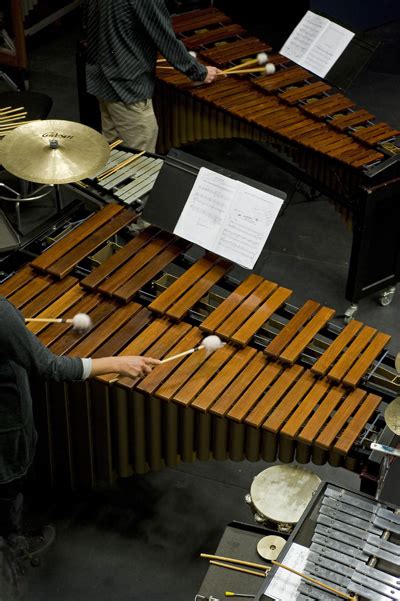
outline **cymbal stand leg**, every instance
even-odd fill
[[[390,455],[384,453],[380,466],[376,493],[374,498],[379,502],[381,496],[382,490],[388,473],[390,465]]]
[[[62,196],[61,192],[60,185],[57,184],[54,186],[56,198],[57,211],[60,212],[63,210],[63,205]]]

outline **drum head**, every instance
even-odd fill
[[[281,523],[293,524],[297,523],[321,481],[317,475],[310,471],[296,465],[277,465],[266,469],[255,477],[251,486],[250,493],[252,503],[257,513],[266,519]]]
[[[264,559],[270,561],[276,560],[279,554],[283,548],[286,542],[286,540],[282,537],[274,535],[264,536],[258,543],[257,546],[257,551],[260,556]]]

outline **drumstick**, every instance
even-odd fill
[[[196,347],[192,348],[188,350],[172,356],[166,358],[160,361],[161,364],[177,359],[190,354],[197,351],[204,349],[206,350],[207,355],[222,347],[225,343],[222,342],[218,336],[212,335],[203,339],[202,343]]]
[[[265,565],[238,559],[234,558],[227,557],[214,555],[210,554],[202,553],[200,555],[201,558],[216,560],[238,564],[244,566],[251,567],[263,570],[270,570],[269,566]]]
[[[342,592],[314,578],[303,573],[299,572],[291,567],[280,563],[274,560],[273,559],[271,563],[286,570],[291,572],[300,577],[306,580],[339,596],[350,601],[357,601],[357,597],[352,596]]]
[[[114,149],[117,146],[123,142],[123,140],[122,139],[118,139],[113,142],[109,144],[110,150]]]
[[[16,113],[11,115],[4,115],[0,113],[0,121],[9,121],[20,118],[20,117],[24,117],[28,114],[25,110],[25,112]]]
[[[251,65],[257,64],[260,65],[265,65],[268,61],[268,55],[264,52],[262,52],[256,55],[258,56],[254,59],[251,59],[247,61],[233,66],[223,71],[226,73],[233,71],[237,69],[246,68]]]
[[[86,331],[92,326],[92,322],[90,316],[84,313],[78,313],[72,318],[24,318],[26,323],[32,322],[53,323],[68,323],[73,325],[73,329],[77,331]]]
[[[3,115],[13,113],[19,111],[24,111],[24,107],[11,108],[11,107],[0,108],[0,114]]]
[[[99,181],[111,175],[133,162],[145,153],[145,151],[142,151],[137,154],[121,162],[117,165],[105,171],[98,176],[97,175],[97,180]]]
[[[236,566],[217,561],[212,560],[208,563],[218,566],[248,574],[257,576],[262,577],[264,578],[266,574],[270,569],[271,568],[267,568],[263,573],[254,571],[255,570],[251,570],[244,568],[236,567]]]

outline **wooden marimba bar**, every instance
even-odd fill
[[[131,210],[110,203],[0,285],[0,294],[10,299],[28,317],[70,317],[81,311],[89,314],[95,326],[88,332],[78,335],[66,324],[30,323],[28,327],[55,353],[76,356],[98,356],[144,354],[162,359],[197,346],[207,333],[215,333],[226,341],[226,345],[208,357],[201,351],[161,365],[140,381],[122,377],[115,382],[115,374],[80,383],[38,383],[35,395],[39,436],[38,461],[41,473],[55,483],[72,487],[90,486],[184,461],[215,459],[285,461],[329,463],[357,470],[364,458],[359,440],[374,428],[381,397],[365,388],[365,376],[376,368],[391,337],[353,320],[327,345],[322,335],[335,311],[310,299],[294,315],[277,320],[278,312],[283,311],[292,291],[252,273],[213,308],[207,300],[217,286],[222,287],[231,267],[228,261],[204,254],[159,294],[155,295],[155,282],[188,248],[188,243],[152,226],[126,243],[83,279],[78,278],[80,262],[99,251],[115,233],[121,232],[136,217]],[[309,367],[302,359],[314,344],[314,359]]]
[[[397,152],[393,143],[400,132],[386,123],[381,123],[368,111],[357,106],[355,102],[309,72],[276,53],[269,58],[276,65],[276,73],[269,75],[254,74],[230,76],[210,86],[193,84],[182,74],[159,67],[157,74],[161,93],[155,99],[161,128],[160,147],[164,152],[172,146],[207,138],[245,137],[267,142],[301,170],[327,189],[347,197],[362,183],[365,174],[373,174],[387,166],[389,157]],[[256,57],[257,53],[270,51],[271,47],[237,26],[215,8],[210,8],[174,17],[174,30],[190,50],[196,50],[200,61],[225,69]]]

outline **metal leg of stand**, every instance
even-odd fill
[[[4,80],[14,91],[20,91],[19,88],[11,78],[4,72],[0,70],[0,78]]]
[[[57,211],[60,212],[63,210],[63,204],[61,190],[59,185],[55,185],[54,187],[55,191],[57,208]]]

